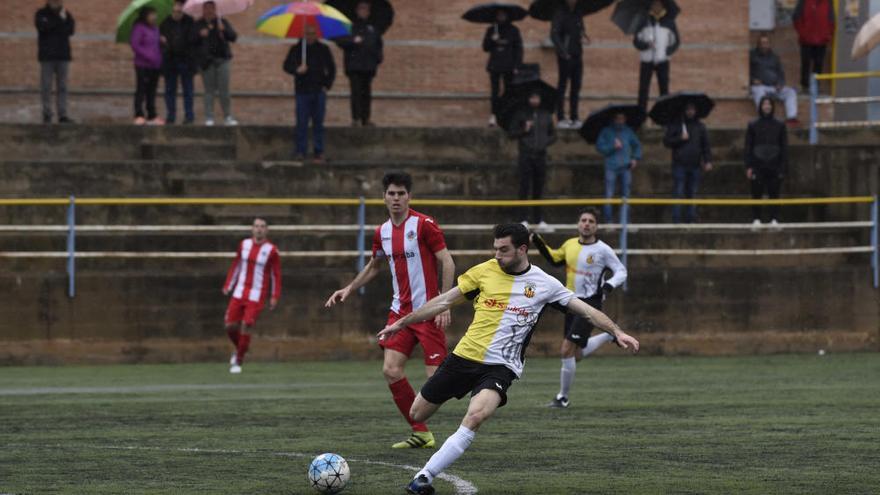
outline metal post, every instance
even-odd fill
[[[67,224],[68,228],[67,237],[67,263],[68,285],[68,298],[75,298],[75,230],[75,197],[70,195],[70,200],[67,212]]]
[[[358,251],[357,268],[357,272],[359,273],[365,268],[365,251],[366,237],[365,224],[366,208],[364,196],[359,198],[358,217],[358,236],[357,247]],[[364,294],[364,287],[361,287],[358,292],[362,295]]]
[[[872,204],[871,214],[872,228],[871,233],[872,257],[871,264],[873,275],[873,286],[876,290],[880,285],[880,246],[878,246],[878,196],[875,196],[874,202]]]
[[[810,119],[809,142],[813,146],[818,143],[818,132],[817,128],[818,114],[817,106],[818,90],[818,85],[815,72],[810,75],[810,84],[809,88],[810,92]]]
[[[628,225],[629,221],[628,217],[629,213],[628,211],[629,207],[626,197],[622,197],[622,202],[620,210],[620,218],[621,228],[619,244],[621,251],[621,261],[626,268],[627,266],[627,255]],[[623,285],[624,292],[628,291],[628,283],[626,280]]]

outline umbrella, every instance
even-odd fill
[[[512,22],[524,19],[527,15],[527,11],[523,8],[515,4],[499,3],[487,3],[472,7],[462,15],[463,19],[470,22],[477,23],[493,24],[497,22],[497,12],[504,11],[507,15],[508,20]]]
[[[563,6],[565,0],[534,0],[528,10],[529,15],[536,19],[550,22],[558,9]],[[611,5],[615,0],[578,0],[575,9],[581,16],[585,16],[593,14]]]
[[[682,117],[685,107],[688,103],[693,103],[697,111],[697,118],[702,119],[706,118],[711,112],[714,107],[714,102],[710,97],[703,93],[695,92],[680,92],[674,94],[663,96],[658,99],[652,108],[649,113],[650,118],[656,123],[660,125],[666,125],[678,121]]]
[[[612,15],[612,21],[626,34],[633,35],[646,20],[652,0],[621,0],[616,6]],[[674,0],[662,0],[668,16],[674,19],[680,13],[680,9]]]
[[[638,105],[624,104],[609,104],[601,109],[590,113],[590,114],[579,131],[582,137],[589,143],[595,143],[602,129],[610,125],[615,114],[622,113],[626,115],[626,125],[635,130],[639,128],[645,119],[645,113]]]
[[[531,94],[536,93],[540,94],[541,98],[541,108],[551,112],[556,111],[557,101],[557,92],[556,88],[541,80],[535,80],[527,83],[511,85],[510,89],[506,89],[499,106],[501,110],[497,116],[500,127],[506,130],[510,131],[510,126],[518,113],[525,110],[529,107],[528,99]]]
[[[172,12],[173,0],[133,0],[120,15],[117,21],[116,43],[128,43],[130,40],[131,31],[141,9],[148,6],[153,8],[157,14],[159,24]]]
[[[851,55],[852,59],[857,59],[865,56],[875,47],[880,43],[880,14],[876,14],[860,28],[860,29],[854,40]]]
[[[279,6],[269,10],[260,17],[257,22],[257,31],[281,38],[305,38],[305,26],[312,26],[316,28],[318,36],[325,39],[331,39],[351,35],[351,21],[340,12],[331,6],[311,1],[302,1]],[[306,43],[302,43],[303,63],[306,59]]]
[[[370,15],[367,22],[376,28],[379,32],[384,34],[393,23],[394,17],[394,10],[391,4],[388,0],[366,0],[370,6]],[[356,8],[358,4],[365,0],[326,0],[325,4],[335,8],[349,19],[356,19]]]
[[[240,13],[248,9],[254,2],[254,0],[187,0],[184,6],[184,12],[195,18],[202,18],[203,3],[204,4],[210,1],[214,2],[218,16],[223,17]]]

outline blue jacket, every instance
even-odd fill
[[[629,168],[631,160],[641,160],[642,156],[642,150],[641,145],[636,135],[631,128],[625,125],[619,128],[613,125],[609,125],[602,129],[598,137],[596,144],[596,150],[605,157],[605,169],[618,170]],[[619,138],[624,146],[618,150],[614,148],[614,144],[615,138]]]

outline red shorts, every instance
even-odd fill
[[[402,353],[409,357],[417,344],[421,344],[424,354],[425,365],[432,366],[439,366],[447,355],[445,332],[435,324],[433,320],[430,320],[408,326],[394,335],[379,342],[380,347],[397,351]],[[388,326],[403,317],[392,311],[389,315],[387,322]]]
[[[258,317],[264,307],[263,303],[244,300],[243,299],[231,298],[225,316],[225,321],[226,325],[231,325],[243,322],[247,326],[254,326]]]

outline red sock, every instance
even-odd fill
[[[410,417],[409,412],[415,399],[415,393],[413,389],[406,378],[403,378],[396,382],[389,384],[393,399],[399,410],[409,423],[414,431],[425,432],[429,431],[426,423],[414,422]]]
[[[238,346],[240,335],[240,330],[236,327],[227,328],[227,334],[229,338],[233,345],[237,348]]]
[[[245,354],[247,353],[251,339],[251,334],[242,332],[238,340],[237,351],[237,360],[239,365],[243,364]]]

